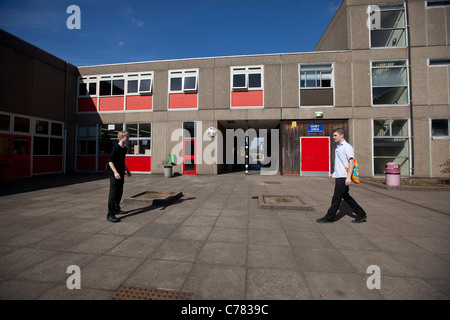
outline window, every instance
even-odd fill
[[[124,95],[124,88],[125,80],[124,80],[122,75],[118,75],[116,76],[103,76],[101,77],[100,86],[100,96],[111,96]]]
[[[450,58],[443,58],[439,59],[428,59],[428,65],[431,66],[443,66],[445,67],[450,65]]]
[[[10,131],[10,126],[11,116],[9,115],[4,114],[0,114],[0,131]]]
[[[37,134],[41,134],[48,135],[49,129],[49,122],[47,121],[40,120],[36,120],[35,125],[35,133]]]
[[[183,122],[183,139],[193,139],[197,138],[197,123],[195,122]]]
[[[79,89],[78,93],[79,97],[88,96],[96,96],[97,94],[97,77],[82,77],[84,78],[79,78]]]
[[[77,128],[77,155],[96,155],[96,125],[79,125]]]
[[[179,70],[169,71],[169,93],[174,93],[193,92],[197,91],[198,87],[198,69],[193,69],[191,70]]]
[[[143,74],[132,74],[128,75],[127,88],[127,93],[130,94],[151,94],[152,92],[152,84],[153,74],[151,73],[145,73]]]
[[[30,119],[16,116],[14,118],[14,131],[17,132],[26,133],[30,133]]]
[[[263,66],[250,66],[248,67],[232,67],[231,69],[232,77],[231,82],[232,80],[232,90],[236,91],[239,90],[263,90],[262,78],[263,79]]]
[[[379,62],[372,62],[372,99],[373,105],[391,105],[393,104],[408,105],[408,74],[406,61],[383,61]]]
[[[370,6],[369,14],[369,18],[371,22],[370,33],[371,48],[396,47],[406,47],[406,17],[404,4],[387,4],[389,5]]]
[[[450,1],[426,1],[426,7],[429,8],[441,7],[450,6]]]
[[[333,64],[313,64],[311,65],[300,65],[300,106],[334,106],[334,95]]]
[[[62,123],[58,123],[45,120],[36,119],[34,122],[35,124],[35,134],[36,134],[33,138],[33,155],[63,155],[63,136],[62,138],[63,125]]]
[[[126,124],[124,129],[130,133],[130,139],[128,147],[128,154],[135,155],[147,155],[151,156],[151,124],[141,123],[137,124]]]
[[[450,119],[433,119],[431,120],[432,132],[432,137],[449,137],[449,135]]]
[[[384,120],[373,120],[373,143],[374,151],[373,149],[374,161],[374,174],[384,174],[385,168],[385,164],[389,162],[395,162],[401,164],[401,175],[409,175],[409,158],[409,129],[408,120],[401,119],[397,120],[387,119],[389,120],[382,119]]]
[[[118,137],[118,133],[123,130],[123,124],[104,124],[100,126],[99,141],[99,149],[98,154],[101,155],[108,155],[113,147],[117,142]]]

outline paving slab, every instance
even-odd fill
[[[159,192],[183,192],[183,197],[166,205],[122,204],[122,222],[113,224],[106,220],[109,180],[102,174],[73,174],[15,180],[9,184],[0,186],[0,299],[109,299],[121,285],[193,292],[193,299],[254,300],[355,299],[359,300],[398,299],[450,299],[450,192],[444,191],[386,190],[364,183],[350,187],[352,195],[368,213],[368,221],[361,224],[350,223],[355,217],[344,201],[334,223],[318,224],[315,220],[324,216],[330,204],[335,183],[325,178],[315,178],[250,175],[237,172],[215,176],[180,176],[168,179],[160,175],[135,175],[125,180],[124,199],[148,190]],[[262,195],[296,195],[313,207],[313,211],[285,210],[278,208],[259,208],[258,198]],[[68,290],[66,269],[70,265],[79,265],[81,273],[81,289]],[[367,271],[369,266],[379,266],[381,289],[370,289],[366,284],[372,274]]]

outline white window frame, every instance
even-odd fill
[[[102,75],[98,77],[98,95],[100,98],[111,97],[119,97],[126,96],[126,91],[127,89],[126,84],[127,84],[126,77],[124,74],[114,74],[110,75]],[[124,93],[122,94],[115,94],[113,93],[114,81],[118,81],[119,80],[123,80],[124,82],[124,89],[123,87]],[[101,82],[104,81],[109,81],[107,80],[111,81],[111,90],[109,95],[101,95]]]
[[[1,116],[2,115],[9,116],[9,130],[0,130],[0,133],[12,133],[13,131],[13,118],[14,114],[0,111]]]
[[[126,88],[125,95],[127,96],[148,95],[152,95],[153,93],[153,72],[145,72],[143,73],[137,73],[127,74],[125,77],[126,82],[125,86]],[[128,92],[128,82],[133,80],[138,82],[137,87],[137,92],[133,92],[133,93]],[[140,89],[142,80],[150,80],[150,87],[148,91],[141,91]]]
[[[199,73],[199,69],[183,69],[179,70],[169,70],[168,73],[168,90],[169,94],[183,93],[190,92],[198,92]],[[171,87],[171,79],[173,79],[174,78],[181,78],[181,89],[179,90],[172,90]],[[185,79],[194,76],[195,76],[195,87],[186,89],[185,86]]]
[[[446,57],[448,58],[441,58],[427,59],[427,63],[428,67],[449,67],[450,65],[450,58]],[[432,64],[430,63],[434,60],[447,60],[447,62],[437,63],[436,64]]]
[[[450,4],[442,4],[430,5],[430,4],[438,2],[437,3],[443,2],[441,1],[425,1],[425,5],[426,9],[440,8],[444,8],[450,6]]]
[[[409,77],[409,67],[408,69],[409,62],[406,58],[405,60],[382,60],[370,61],[370,82],[371,88],[370,86],[371,94],[371,106],[374,107],[398,106],[402,107],[405,106],[409,106],[410,101],[409,100],[409,92],[410,88]],[[376,69],[379,68],[405,68],[406,70],[406,78],[407,86],[406,84],[407,90],[406,94],[407,98],[407,102],[404,104],[374,104],[373,101],[373,87],[374,89],[373,82],[373,63],[383,63],[383,62],[387,63],[404,62],[404,66],[382,67],[375,67]],[[405,87],[403,86],[375,86],[378,87]]]
[[[407,26],[408,26],[406,7],[405,2],[401,3],[394,3],[375,5],[369,5],[367,11],[369,15],[368,19],[372,19],[370,17],[370,12],[372,12],[371,6],[372,7],[377,7],[381,9],[380,6],[382,7],[386,7],[398,5],[403,5],[404,17],[404,23],[405,27],[403,28],[382,28],[376,29],[368,28],[369,30],[369,49],[378,49],[407,48],[408,46],[408,33],[407,35],[408,30]],[[372,47],[372,35],[371,31],[374,30],[389,30],[392,29],[404,29],[405,45],[406,46],[394,46],[376,47]],[[399,9],[395,9],[389,10],[390,9],[380,10],[381,11],[399,11]]]
[[[430,118],[430,136],[432,140],[439,140],[446,139],[450,139],[450,118],[442,117],[444,118]],[[448,129],[447,127],[448,135],[446,136],[434,136],[433,134],[433,130],[432,121],[435,120],[447,120],[448,122]]]
[[[32,156],[63,156],[64,152],[64,124],[63,122],[42,118],[34,118],[32,119],[33,135],[32,152]],[[47,155],[35,155],[34,152],[34,137],[40,137],[47,138],[48,142]],[[58,139],[62,140],[63,143],[62,150],[61,154],[56,154],[58,155],[51,154],[51,139]],[[47,134],[39,133],[36,132],[36,125],[37,121],[43,121],[48,122],[48,130]],[[51,127],[53,123],[62,125],[62,133],[59,137],[59,135],[52,135],[51,131]]]
[[[371,150],[372,156],[372,176],[375,177],[375,160],[374,149],[375,145],[374,142],[375,138],[386,139],[396,139],[394,138],[407,139],[408,141],[408,150],[409,172],[409,177],[411,174],[412,167],[411,154],[412,150],[411,149],[412,140],[411,135],[411,122],[409,118],[372,118],[371,121],[371,134],[372,138],[371,142],[372,146]],[[407,122],[408,133],[407,136],[392,136],[392,122],[392,121],[396,120],[406,120]],[[381,120],[390,120],[389,127],[389,131],[391,135],[387,136],[375,136],[374,131],[374,122]],[[381,174],[377,174],[378,177]],[[378,158],[382,156],[377,156]]]
[[[123,123],[123,126],[124,130],[128,130],[128,125],[133,124],[138,124],[138,129],[141,124],[147,125],[148,123],[150,126],[150,137],[130,137],[129,141],[138,141],[138,145],[139,147],[139,142],[143,140],[150,140],[150,154],[129,154],[127,153],[126,157],[152,157],[153,149],[153,123],[151,122],[132,122],[128,123]]]
[[[254,65],[252,66],[236,66],[230,67],[230,86],[232,91],[264,91],[264,65]],[[260,74],[261,78],[261,83],[260,87],[249,87],[249,74]],[[245,75],[245,85],[242,87],[234,87],[234,75]]]
[[[335,105],[335,97],[336,93],[335,86],[335,64],[332,62],[322,62],[318,63],[311,63],[299,64],[298,67],[298,90],[299,108],[319,108],[317,107],[323,108],[334,107]],[[301,71],[302,73],[301,67],[304,66],[310,66],[313,65],[319,65],[317,66],[323,65],[323,66],[327,65],[331,65],[331,86],[329,87],[301,87]],[[328,89],[332,89],[333,91],[333,103],[332,105],[324,106],[302,106],[301,101],[301,96],[300,91],[303,90],[326,90]],[[311,69],[311,71],[319,70],[322,71],[319,67],[318,69]]]
[[[99,94],[99,82],[97,78],[97,76],[85,76],[83,77],[79,77],[78,80],[77,92],[78,98],[95,97],[97,97]],[[80,95],[80,85],[83,83],[87,85],[87,94],[85,95]],[[95,94],[90,94],[89,91],[89,84],[92,84],[90,83],[95,83],[96,85],[96,90]]]

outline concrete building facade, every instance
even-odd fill
[[[450,158],[449,120],[450,116],[449,23],[450,7],[447,1],[344,0],[314,50],[309,52],[154,61],[80,67],[72,66],[2,32],[2,88],[0,137],[14,145],[14,136],[22,137],[25,133],[15,130],[15,119],[26,116],[30,119],[29,132],[30,174],[69,171],[95,172],[104,170],[108,153],[118,131],[126,129],[131,135],[127,164],[133,172],[163,173],[164,161],[171,155],[175,155],[174,171],[183,174],[215,174],[245,168],[246,155],[251,168],[261,168],[267,174],[314,176],[328,176],[334,165],[334,142],[330,139],[333,128],[343,127],[360,163],[361,176],[369,177],[383,175],[387,161],[400,163],[402,176],[436,177],[441,175],[439,165]],[[34,170],[40,159],[49,164],[48,158],[61,163],[61,167]],[[24,95],[17,84],[29,81],[28,94]],[[3,154],[3,164],[11,158],[9,150]],[[58,93],[52,96],[44,94],[49,91]],[[56,152],[61,158],[52,158]]]

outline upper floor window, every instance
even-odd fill
[[[100,82],[100,96],[111,96],[124,95],[124,91],[125,79],[124,81],[123,75],[117,75],[113,76],[102,76]]]
[[[333,64],[328,63],[326,64],[314,64],[300,65],[300,106],[334,106],[334,94],[333,89],[334,85],[333,74]]]
[[[429,8],[441,7],[450,6],[450,1],[437,1],[433,0],[435,1],[426,1],[426,7]]]
[[[175,70],[169,71],[169,93],[177,93],[190,92],[194,92],[198,90],[198,69],[191,69],[189,70]]]
[[[232,88],[234,91],[239,90],[262,90],[263,86],[262,80],[263,78],[263,66],[250,66],[248,67],[232,67],[231,71],[232,75]]]
[[[449,132],[450,123],[450,119],[433,119],[431,120],[432,130],[432,136],[435,137],[448,137],[450,136]]]
[[[84,77],[80,79],[79,86],[79,91],[78,93],[79,97],[88,96],[96,96],[97,94],[97,77]]]
[[[373,105],[390,105],[394,104],[405,105],[409,103],[408,94],[408,80],[407,61],[382,61],[372,62],[372,101]]]
[[[406,47],[407,41],[406,32],[406,20],[405,7],[403,3],[399,4],[373,5],[369,6],[370,31],[370,40],[371,48],[402,47]]]
[[[131,95],[136,94],[151,94],[152,92],[153,80],[153,74],[151,73],[143,73],[141,74],[130,74],[126,77],[128,78],[127,83],[127,94]]]

